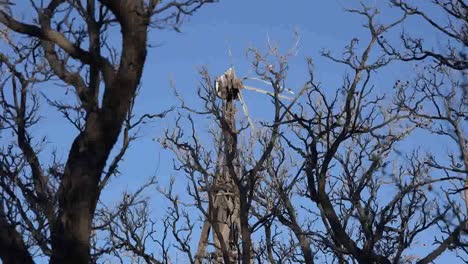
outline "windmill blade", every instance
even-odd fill
[[[238,97],[243,109],[244,113],[245,114],[252,129],[253,131],[255,128],[253,122],[250,117],[247,106],[244,100],[243,101],[242,93],[239,91]]]
[[[271,86],[272,84],[269,82],[260,78],[254,77],[244,77],[243,80],[252,80],[262,82],[266,84]],[[287,88],[283,88],[283,90],[293,95],[295,95],[295,93],[291,90],[293,89]],[[289,100],[292,100],[292,98],[289,98]]]
[[[275,94],[271,92],[257,88],[245,85],[244,86],[245,89],[261,93],[273,96],[275,96]],[[277,96],[282,99],[293,100],[293,98],[279,94]]]
[[[262,82],[266,84],[271,85],[271,83],[267,81],[260,78],[254,77],[244,77],[243,80],[252,80]]]

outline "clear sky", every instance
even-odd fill
[[[222,74],[232,63],[240,76],[254,76],[249,61],[246,57],[246,50],[250,47],[264,49],[268,39],[279,44],[281,48],[285,50],[291,47],[294,39],[294,32],[298,32],[301,38],[298,55],[291,60],[287,86],[298,91],[307,78],[305,56],[311,56],[315,62],[316,77],[331,93],[341,86],[345,68],[319,56],[322,50],[327,49],[339,55],[352,38],[360,38],[363,47],[369,37],[368,32],[362,26],[366,20],[356,15],[344,12],[344,8],[354,7],[358,1],[345,1],[341,0],[319,1],[297,0],[293,1],[265,0],[222,0],[218,4],[206,6],[189,19],[182,28],[182,33],[171,31],[152,30],[150,34],[150,42],[159,46],[149,51],[142,83],[142,90],[137,102],[137,111],[141,113],[148,112],[159,112],[177,103],[169,84],[170,79],[174,80],[177,88],[190,103],[196,104],[196,90],[201,79],[197,70],[199,66],[207,66],[212,76]],[[124,175],[121,182],[125,182],[124,178],[141,178],[157,169],[162,179],[166,173],[171,173],[171,156],[151,140],[159,136],[161,131],[171,125],[174,119],[168,118],[161,121],[156,121],[152,127],[146,127],[142,132],[143,137],[135,143],[126,158],[122,168]],[[411,67],[409,64],[396,64],[373,76],[377,91],[390,92],[396,79],[404,79]],[[261,95],[244,91],[249,111],[253,118],[265,115],[264,108],[269,102],[268,98]],[[378,1],[367,1],[388,11],[378,18],[384,21],[392,20],[395,14],[387,9],[387,4],[382,4]],[[411,28],[415,25],[409,24],[405,28]]]
[[[177,103],[168,82],[173,78],[177,87],[188,101],[195,103],[196,90],[200,79],[197,69],[200,66],[207,66],[213,76],[223,73],[232,63],[240,76],[253,76],[249,62],[245,55],[248,47],[264,48],[268,38],[287,50],[293,42],[294,32],[297,31],[301,37],[298,56],[291,60],[287,86],[297,90],[307,78],[304,56],[311,56],[315,61],[317,78],[324,83],[324,87],[333,91],[341,85],[344,69],[320,57],[320,50],[327,49],[339,54],[352,38],[360,38],[364,44],[368,37],[367,31],[362,26],[364,19],[355,15],[344,12],[343,8],[353,6],[358,1],[332,0],[312,1],[306,0],[282,1],[276,0],[221,0],[219,4],[209,5],[201,9],[181,27],[182,34],[169,30],[151,30],[150,35],[150,43],[157,46],[149,50],[143,78],[141,93],[137,101],[136,114],[160,112]],[[155,121],[141,130],[141,138],[132,145],[121,167],[122,176],[113,180],[103,195],[104,200],[111,203],[119,200],[121,191],[134,189],[152,175],[157,175],[162,184],[173,174],[171,153],[162,149],[153,139],[159,137],[162,131],[173,123],[173,115],[166,119]],[[47,154],[54,149],[58,151],[60,157],[65,161],[72,139],[76,134],[57,113],[44,109],[42,126],[35,128],[36,138],[46,136],[51,144],[44,152],[43,159],[48,162]],[[376,90],[385,92],[391,89],[395,80],[403,78],[411,66],[398,64],[390,67],[375,78]],[[262,109],[269,102],[265,96],[245,93],[246,100],[253,118],[265,115]],[[382,20],[386,21],[394,17],[395,13],[388,11],[386,1],[375,0],[366,2],[383,8]],[[44,88],[45,93],[57,93],[60,87],[49,86]],[[419,24],[418,31],[424,33],[428,29]],[[408,30],[417,28],[416,24],[407,24]],[[162,217],[163,211],[155,212],[154,217]],[[414,145],[425,140],[415,138]],[[434,41],[431,34],[428,41]],[[442,257],[437,263],[443,263]]]
[[[352,37],[368,38],[367,33],[361,26],[362,18],[343,12],[343,1],[320,1],[314,4],[310,1],[300,0],[287,2],[274,0],[242,1],[227,0],[203,8],[182,27],[182,34],[171,31],[152,31],[150,35],[151,42],[160,46],[150,50],[145,68],[141,95],[138,99],[137,110],[144,112],[158,112],[171,106],[176,102],[168,82],[173,77],[177,87],[188,100],[194,103],[195,93],[200,80],[197,68],[201,66],[207,66],[213,76],[223,73],[232,63],[236,68],[239,76],[253,76],[249,61],[245,56],[248,47],[264,48],[268,38],[277,43],[285,50],[292,45],[295,31],[299,32],[301,39],[298,57],[292,59],[288,79],[288,87],[299,89],[307,77],[304,56],[311,56],[316,64],[317,78],[334,90],[342,84],[343,68],[320,57],[320,50],[329,49],[339,54]],[[162,152],[156,144],[148,144],[152,137],[157,137],[160,130],[171,123],[172,119],[156,122],[154,130],[144,129],[145,137],[135,144],[132,151],[126,158],[125,167],[134,175],[134,163],[143,172],[153,171],[157,157],[161,159],[160,173],[164,171],[168,153]],[[258,112],[269,100],[263,96],[245,92],[246,101],[254,118],[258,113],[254,110],[258,105]],[[390,71],[393,76],[387,76],[388,80],[394,80],[399,72],[404,72],[399,68],[395,68]],[[391,88],[394,82],[388,81],[381,89]],[[146,155],[140,155],[142,150]],[[230,49],[232,57],[228,54]]]
[[[187,22],[182,28],[182,34],[171,31],[152,31],[150,37],[153,43],[161,45],[151,50],[149,54],[143,80],[142,93],[138,100],[138,109],[142,111],[157,112],[175,103],[168,79],[173,78],[177,86],[189,103],[194,103],[195,93],[200,80],[197,70],[198,66],[207,66],[212,75],[219,75],[232,64],[236,67],[238,74],[242,76],[253,76],[250,65],[245,55],[248,47],[264,48],[268,38],[277,43],[285,50],[292,45],[295,31],[300,34],[301,38],[298,56],[291,60],[287,87],[298,90],[307,77],[304,56],[311,56],[315,61],[317,78],[332,92],[341,85],[344,68],[321,57],[319,52],[325,48],[340,54],[353,37],[360,38],[363,46],[368,38],[368,32],[362,26],[364,19],[354,14],[345,13],[343,9],[353,6],[357,1],[332,0],[322,1],[297,0],[293,1],[266,0],[222,0],[218,4],[205,7]],[[170,175],[175,175],[171,168],[172,162],[170,152],[162,150],[151,139],[158,136],[163,129],[172,124],[172,118],[156,122],[152,128],[143,129],[144,138],[135,143],[125,161],[122,178],[114,183],[125,188],[132,188],[135,182],[141,181],[157,169],[156,173],[162,182]],[[411,67],[410,65],[395,64],[375,76],[376,91],[389,92],[396,79],[404,79]],[[268,98],[255,94],[249,94],[246,90],[245,95],[249,110],[253,118],[269,114],[262,111],[268,102]],[[378,20],[388,21],[395,17],[395,13],[387,9],[386,1],[367,1],[384,9],[384,13]],[[434,34],[422,25],[409,24],[405,24],[405,29],[431,32],[427,37],[428,42],[434,41]],[[428,138],[413,137],[411,148],[418,145]],[[452,255],[439,258],[437,264],[455,260]],[[112,199],[116,192],[109,188],[106,197]],[[423,255],[426,248],[415,248],[415,253]],[[434,241],[430,235],[427,240],[420,243]],[[434,146],[437,148],[445,150],[443,146]],[[183,175],[177,175],[178,179],[183,179]],[[183,184],[180,190],[184,191]]]
[[[196,90],[201,79],[197,69],[201,66],[207,66],[212,75],[218,75],[224,72],[230,65],[234,65],[239,76],[254,76],[249,60],[246,56],[247,48],[254,47],[264,50],[267,39],[278,43],[284,51],[292,46],[294,39],[294,32],[298,32],[301,38],[298,55],[291,60],[287,86],[298,91],[307,77],[304,56],[310,56],[314,60],[317,79],[324,84],[327,90],[333,91],[341,86],[345,68],[319,56],[322,50],[327,49],[339,55],[352,38],[360,38],[363,46],[368,38],[367,32],[362,26],[364,18],[344,12],[343,9],[353,6],[357,1],[332,0],[311,2],[307,0],[284,1],[274,0],[221,0],[218,4],[208,5],[201,9],[181,27],[182,33],[169,30],[152,30],[149,35],[150,43],[156,46],[149,51],[142,81],[141,93],[137,100],[136,109],[137,114],[161,112],[177,103],[169,84],[172,78],[185,98],[194,103]],[[133,144],[122,166],[122,183],[128,178],[136,179],[155,171],[158,161],[158,175],[171,172],[168,166],[171,156],[159,148],[158,143],[152,143],[152,138],[157,138],[162,130],[172,123],[172,118],[152,123],[141,131],[142,138]],[[58,113],[51,111],[43,104],[44,115],[42,125],[36,128],[37,137],[44,134],[65,159],[74,132]],[[400,79],[411,66],[401,65],[387,68],[384,74],[375,75],[376,89],[385,92],[392,88],[395,79]],[[253,118],[262,114],[262,110],[269,100],[261,95],[245,92],[246,100]],[[41,87],[41,91],[50,96],[66,97],[64,89],[49,84],[45,87]],[[378,6],[387,7],[377,1],[367,1]],[[383,20],[393,16],[384,13]]]

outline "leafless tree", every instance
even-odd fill
[[[349,73],[344,74],[342,87],[334,90],[326,89],[316,81],[312,60],[308,59],[309,79],[305,84],[307,94],[292,108],[280,102],[279,108],[286,114],[280,125],[280,137],[266,157],[252,196],[252,205],[247,212],[251,222],[251,232],[257,232],[252,249],[252,259],[259,262],[304,263],[429,263],[448,250],[454,250],[462,259],[466,250],[463,234],[466,223],[466,213],[460,210],[461,199],[457,195],[457,188],[465,179],[466,171],[460,168],[460,156],[450,155],[451,165],[442,167],[435,159],[416,149],[408,150],[405,146],[420,129],[432,127],[431,120],[441,118],[436,116],[425,116],[421,111],[420,104],[427,104],[427,97],[416,96],[420,91],[410,88],[412,82],[399,80],[376,87],[374,76],[394,61],[402,60],[402,55],[387,50],[380,38],[405,21],[409,14],[404,14],[388,25],[376,23],[377,10],[363,6],[348,11],[364,17],[369,34],[369,41],[361,48],[359,40],[353,39],[345,49],[342,58],[324,50],[323,55],[335,63],[345,65]],[[205,109],[198,111],[182,105],[189,113],[189,134],[180,124],[181,116],[174,130],[169,130],[161,144],[176,153],[176,169],[185,173],[189,181],[188,192],[195,203],[187,206],[197,208],[202,212],[201,219],[210,219],[210,193],[206,183],[214,183],[221,170],[219,166],[224,146],[222,121],[217,122],[217,129],[210,131],[216,148],[207,149],[208,144],[203,144],[193,119],[192,114],[213,115],[217,118],[223,117],[222,104],[213,92],[212,80],[204,73],[203,90],[198,94],[205,104]],[[237,157],[253,161],[256,153],[266,152],[255,150],[255,146],[266,146],[268,141],[260,133],[251,137],[245,148],[238,144]],[[463,106],[459,92],[440,92],[441,105],[435,108],[445,109],[450,106],[459,110],[453,118],[459,121],[464,120]],[[277,51],[274,47],[266,55],[254,51],[254,65],[261,79],[268,79],[263,73],[274,67],[268,56]],[[459,142],[455,125],[453,129],[441,126],[436,133],[447,135]],[[285,74],[280,74],[278,83],[287,88]],[[416,87],[435,86],[424,83],[420,74]],[[286,56],[277,56],[277,63],[287,65]],[[420,70],[426,75],[434,73],[428,66]],[[450,89],[457,87],[457,82],[451,82]],[[414,251],[415,247],[423,248],[422,252]],[[440,168],[447,173],[439,174]],[[231,261],[226,257],[223,262]],[[458,135],[466,134],[462,130]]]
[[[441,155],[434,153],[427,154],[426,164],[446,176],[456,176],[464,178],[464,184],[455,184],[448,189],[449,206],[453,207],[453,221],[450,222],[451,228],[446,227],[448,237],[440,242],[439,251],[427,257],[429,261],[440,255],[444,250],[465,245],[461,240],[466,228],[466,211],[468,198],[467,184],[468,172],[467,159],[468,155],[467,120],[468,94],[466,72],[468,63],[466,51],[468,43],[468,28],[467,23],[468,7],[464,1],[442,1],[436,0],[429,3],[433,10],[405,1],[391,1],[393,6],[400,10],[408,17],[413,17],[426,24],[439,38],[438,43],[433,44],[425,42],[423,36],[419,36],[414,32],[407,30],[400,38],[403,44],[403,49],[393,48],[396,44],[391,44],[384,39],[379,42],[387,53],[394,54],[402,61],[412,61],[416,74],[404,84],[402,83],[396,84],[396,88],[400,90],[399,103],[411,113],[413,117],[412,122],[420,128],[429,132],[433,135],[439,135],[438,139],[452,147],[449,152]],[[456,198],[463,193],[464,203]],[[441,42],[446,44],[440,46]]]
[[[394,44],[383,37],[379,41],[382,47],[390,54],[396,55],[400,60],[407,61],[420,61],[429,59],[433,59],[440,65],[444,65],[455,70],[464,70],[468,69],[468,60],[466,52],[466,48],[468,45],[468,27],[466,23],[468,19],[468,7],[465,1],[461,0],[434,0],[427,3],[421,3],[417,4],[404,0],[389,0],[392,6],[402,11],[405,17],[415,17],[418,21],[430,27],[434,35],[440,36],[442,41],[433,44],[429,41],[425,40],[424,36],[419,35],[415,32],[408,30],[400,35],[400,39],[402,43],[402,48],[396,48],[401,46],[400,43]],[[443,44],[442,48],[435,46]]]
[[[255,247],[252,239],[252,233],[265,223],[271,214],[267,212],[256,214],[257,218],[253,224],[251,212],[255,210],[257,188],[262,185],[261,180],[266,169],[265,163],[276,145],[280,134],[279,128],[287,115],[287,111],[296,101],[298,97],[286,105],[281,102],[279,94],[284,90],[283,81],[286,73],[287,65],[286,57],[280,57],[278,53],[271,49],[265,57],[256,50],[251,50],[254,57],[253,65],[259,77],[270,83],[273,88],[271,95],[273,116],[272,121],[264,123],[266,131],[259,137],[254,137],[243,144],[241,140],[243,135],[249,131],[249,125],[238,121],[236,117],[236,100],[242,86],[233,88],[238,90],[233,92],[229,91],[223,97],[215,88],[211,77],[205,69],[200,70],[203,80],[198,94],[203,103],[203,110],[192,109],[182,100],[181,109],[188,114],[181,113],[173,129],[167,131],[165,137],[160,140],[163,147],[171,149],[176,155],[175,169],[185,173],[189,182],[187,188],[189,194],[192,198],[192,205],[200,211],[205,223],[200,240],[197,257],[193,258],[189,253],[189,259],[195,263],[200,263],[206,256],[206,247],[210,230],[214,233],[212,244],[224,263],[231,263],[236,260],[245,263],[251,263],[255,257]],[[192,115],[208,115],[216,126],[209,130],[213,140],[213,149],[207,144],[201,143]],[[228,219],[233,218],[232,223],[220,222],[219,218],[220,204],[233,203],[222,218]],[[271,64],[265,59],[267,55],[278,58],[276,65]],[[182,125],[182,120],[187,120],[189,124],[188,132]],[[229,195],[235,198],[218,201],[220,197]],[[176,205],[177,199],[168,194],[167,197]]]
[[[457,188],[467,175],[463,165],[466,144],[463,132],[466,113],[466,102],[460,89],[461,85],[459,75],[442,80],[440,75],[451,71],[446,68],[458,69],[462,62],[449,54],[447,62],[438,58],[439,67],[424,67],[412,88],[410,81],[395,80],[393,96],[389,98],[382,93],[374,94],[372,76],[393,60],[410,60],[407,56],[392,49],[381,38],[394,26],[403,23],[410,13],[406,12],[392,23],[387,26],[376,23],[377,11],[363,5],[361,9],[348,10],[365,17],[370,34],[370,40],[361,53],[358,48],[358,40],[354,40],[347,46],[343,57],[336,57],[327,52],[323,54],[334,62],[346,65],[353,74],[345,76],[343,86],[332,96],[313,80],[314,72],[310,71],[312,88],[305,103],[298,112],[292,114],[295,121],[291,127],[297,138],[283,137],[284,141],[305,160],[298,172],[287,177],[277,172],[269,173],[281,183],[275,188],[283,200],[283,214],[277,218],[293,231],[301,245],[315,245],[322,254],[322,261],[345,263],[349,262],[368,263],[401,263],[408,262],[429,263],[449,249],[455,250],[460,257],[465,257],[466,247],[462,234],[466,224],[466,212],[460,210],[461,199],[456,195]],[[436,133],[450,136],[456,143],[456,154],[441,158],[450,162],[450,166],[443,166],[432,157],[418,152],[405,156],[402,163],[398,163],[402,153],[398,148],[419,127],[427,128]],[[410,251],[419,237],[427,247],[431,238],[433,245],[426,256],[418,256]],[[316,207],[294,203],[294,193],[311,201]],[[294,179],[300,183],[295,191],[289,180]],[[440,121],[448,121],[448,126],[436,124]],[[385,171],[391,164],[393,168],[391,174]],[[383,54],[378,54],[376,48],[383,47]],[[297,221],[310,215],[308,222]],[[441,175],[434,169],[442,169],[446,173]],[[425,237],[435,231],[437,236]],[[386,199],[384,193],[394,197]],[[411,60],[423,59],[415,56]],[[306,175],[300,178],[301,171]]]
[[[286,97],[288,71],[293,70],[288,61],[295,53],[294,49],[283,54],[269,42],[266,51],[250,49],[248,55],[256,75],[253,79],[267,83],[269,91],[263,91],[272,117],[253,123],[241,96],[250,78],[237,78],[232,70],[223,75],[232,77],[213,78],[205,67],[200,70],[201,81],[197,96],[202,105],[194,105],[175,91],[180,102],[174,123],[159,139],[159,143],[174,155],[174,176],[166,187],[152,177],[133,192],[125,192],[115,207],[99,201],[100,193],[119,170],[119,165],[142,124],[148,120],[165,116],[168,112],[136,116],[133,112],[147,49],[147,33],[150,28],[179,27],[185,15],[190,15],[208,1],[55,1],[42,5],[29,1],[38,16],[30,21],[19,21],[11,6],[0,9],[1,37],[7,50],[0,52],[0,106],[3,112],[0,121],[1,137],[12,143],[3,145],[0,152],[0,257],[4,263],[33,263],[35,258],[47,258],[52,263],[174,263],[182,256],[186,263],[430,263],[449,251],[467,262],[467,202],[468,157],[466,80],[462,72],[466,70],[466,4],[459,0],[430,2],[450,17],[445,25],[429,12],[405,1],[389,1],[401,14],[389,24],[378,23],[380,12],[364,5],[347,11],[364,18],[368,39],[351,39],[341,55],[325,50],[322,55],[340,67],[345,67],[342,85],[336,89],[320,82],[312,59],[306,59],[308,76],[294,97]],[[44,84],[62,86],[77,96],[62,102],[43,93],[46,106],[58,110],[78,132],[65,163],[53,153],[48,161],[43,160],[41,151],[48,141],[33,137],[32,129],[40,123],[40,97],[37,91]],[[420,19],[439,32],[448,44],[441,51],[432,48],[420,37],[407,32],[396,41],[392,36],[410,17]],[[413,73],[387,83],[378,83],[375,77],[393,64],[418,62]],[[421,134],[428,139],[448,138],[449,153],[428,152],[411,143]],[[168,204],[164,215],[152,211],[148,194],[157,190]],[[121,50],[107,39],[115,28],[121,28]],[[240,116],[241,103],[246,115]]]
[[[109,179],[115,172],[130,142],[129,131],[145,119],[164,115],[145,115],[139,119],[130,113],[140,81],[146,57],[148,32],[151,27],[179,27],[185,15],[190,15],[203,5],[211,1],[198,0],[178,1],[135,0],[129,1],[104,0],[100,1],[51,0],[47,1],[30,1],[20,5],[29,7],[29,16],[22,21],[16,11],[14,2],[0,6],[0,16],[2,47],[0,62],[2,74],[1,85],[2,132],[12,133],[16,139],[9,145],[2,147],[0,237],[0,257],[4,263],[33,263],[33,256],[40,255],[50,258],[50,263],[87,263],[91,261],[90,239],[93,228],[93,220],[101,192]],[[41,143],[34,138],[30,130],[39,121],[37,87],[44,84],[62,86],[77,96],[66,102],[49,101],[50,105],[60,111],[79,131],[71,146],[66,162],[48,162],[40,159]],[[123,128],[124,132],[122,148],[108,164],[110,154]],[[110,31],[120,31],[120,41],[110,41]]]

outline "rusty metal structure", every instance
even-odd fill
[[[223,247],[229,254],[230,262],[237,263],[241,253],[238,246],[240,241],[239,228],[240,224],[239,211],[239,200],[236,187],[233,180],[236,175],[226,167],[226,163],[228,158],[235,163],[232,159],[238,159],[229,154],[237,153],[237,143],[232,133],[236,130],[236,122],[235,118],[236,112],[235,101],[240,99],[240,91],[243,87],[242,81],[236,77],[234,69],[230,68],[222,75],[215,79],[215,88],[218,97],[222,99],[222,114],[225,121],[222,125],[222,150],[218,157],[218,168],[216,178],[211,189],[207,193],[211,196],[209,200],[208,215],[203,226],[198,248],[196,263],[224,263],[222,251]],[[210,234],[212,232],[212,244],[214,247],[214,252],[206,252]]]

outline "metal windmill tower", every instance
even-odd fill
[[[237,110],[234,101],[239,100],[251,127],[254,128],[253,123],[249,116],[247,108],[242,96],[242,89],[250,90],[264,94],[275,96],[271,92],[244,85],[241,79],[236,77],[235,70],[231,67],[222,75],[216,78],[215,85],[217,96],[222,99],[222,115],[224,121],[222,125],[222,147],[218,157],[219,170],[211,190],[211,197],[208,212],[208,219],[206,219],[203,226],[198,248],[196,263],[201,264],[203,259],[210,259],[210,263],[223,263],[223,260],[221,248],[224,247],[229,253],[230,261],[236,263],[240,256],[240,251],[238,245],[240,238],[240,225],[239,210],[240,206],[238,192],[234,182],[235,175],[225,166],[228,157],[233,164],[237,164],[237,139],[235,134],[236,128],[236,114]],[[209,257],[206,253],[210,232],[212,232],[212,242],[215,248],[215,252]],[[293,99],[282,95],[277,96],[286,99]],[[218,230],[213,230],[212,224],[216,226]],[[236,172],[239,168],[234,168]]]
[[[213,243],[216,251],[209,258],[211,263],[223,263],[222,250],[223,246],[229,253],[229,257],[232,262],[237,262],[239,251],[237,247],[238,240],[239,220],[239,202],[235,184],[233,180],[234,175],[224,165],[227,161],[227,156],[231,153],[235,153],[237,146],[235,137],[231,132],[236,130],[235,117],[236,113],[235,100],[239,100],[240,91],[243,87],[241,80],[236,78],[234,70],[231,68],[221,76],[216,79],[216,95],[222,99],[222,114],[224,121],[222,125],[222,149],[218,156],[218,161],[219,169],[210,192],[211,196],[208,211],[209,215],[203,226],[201,237],[199,243],[197,255],[197,263],[202,263],[202,260],[207,258],[206,249],[208,243],[210,230],[212,231]],[[215,231],[212,225],[216,225],[217,230]]]

